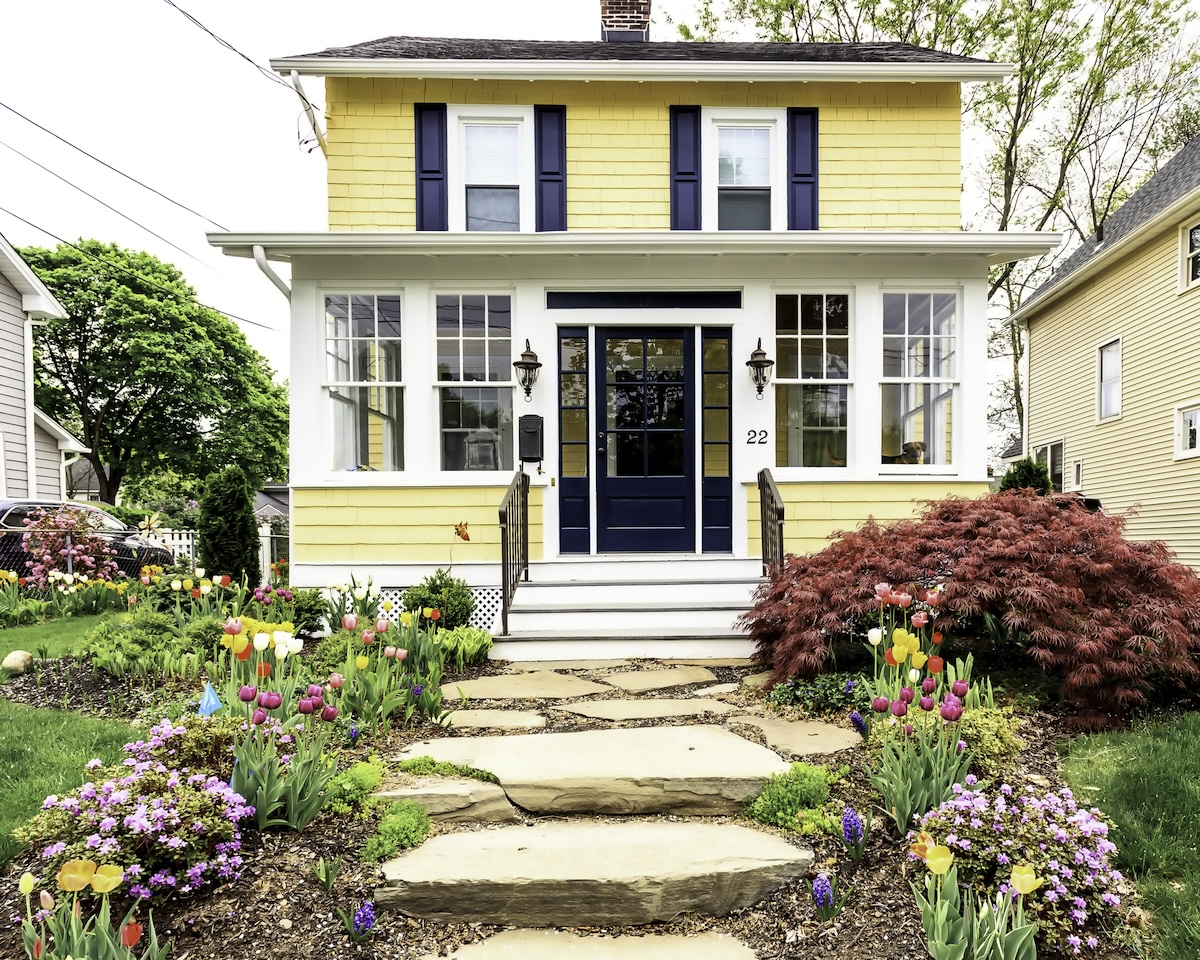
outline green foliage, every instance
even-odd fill
[[[336,879],[341,870],[342,862],[340,858],[334,858],[328,861],[322,855],[313,866],[314,875],[325,891],[331,891],[336,883]]]
[[[402,596],[403,608],[408,611],[418,611],[426,607],[441,610],[440,626],[446,630],[467,625],[476,605],[474,597],[465,581],[450,575],[447,570],[439,569],[423,580],[419,585],[411,587]]]
[[[866,711],[870,706],[871,697],[869,681],[865,682],[861,675],[842,673],[819,674],[812,680],[789,678],[786,682],[775,684],[765,698],[768,703],[784,707],[797,706],[814,715],[838,714],[855,709]]]
[[[96,668],[114,676],[122,676],[151,662],[154,655],[173,649],[176,654],[185,652],[176,645],[181,633],[170,616],[156,612],[148,606],[142,606],[126,619],[103,620],[90,631],[77,649],[77,654],[90,658]]]
[[[495,775],[487,771],[447,761],[435,761],[431,756],[420,756],[401,760],[397,767],[399,772],[417,776],[436,776],[468,778],[493,783],[499,782]]]
[[[378,757],[373,757],[366,761],[357,762],[346,770],[336,775],[330,782],[327,788],[327,805],[332,812],[344,815],[366,810],[373,793],[382,783],[384,772],[383,761]]]
[[[1001,479],[999,490],[1011,490],[1032,489],[1036,494],[1044,496],[1051,492],[1052,486],[1048,465],[1031,457],[1027,457],[1011,464]]]
[[[965,741],[972,756],[971,770],[982,782],[1003,778],[1009,771],[1025,745],[1015,734],[1021,725],[1020,719],[1014,716],[1012,708],[995,708],[982,705],[965,711],[958,722],[960,738]]]
[[[148,471],[139,471],[129,476],[122,487],[122,495],[126,504],[130,504],[129,512],[137,513],[134,525],[147,514],[158,512],[162,526],[169,529],[193,529],[198,519],[198,503],[203,491],[202,477],[186,476],[171,468],[155,468]]]
[[[322,728],[313,733],[312,724],[302,734],[270,723],[250,729],[234,747],[235,764],[230,786],[253,806],[256,827],[260,830],[283,826],[299,833],[322,810],[328,798],[326,787],[337,772],[333,759],[323,754],[328,737]]]
[[[311,636],[325,628],[326,601],[322,591],[314,589],[295,590],[292,597],[293,609],[292,620],[297,635]]]
[[[326,676],[332,672],[342,670],[348,658],[362,650],[363,646],[360,634],[355,631],[337,630],[319,639],[313,649],[312,666],[314,673],[319,676]]]
[[[26,248],[21,254],[67,310],[68,318],[50,320],[35,327],[35,393],[37,405],[87,441],[92,451],[84,456],[98,473],[101,500],[112,504],[125,478],[167,467],[188,478],[203,478],[230,463],[241,463],[256,485],[270,474],[281,475],[287,466],[287,390],[273,382],[271,369],[231,320],[200,304],[177,268],[146,253],[86,239],[53,250]]]
[[[171,948],[171,943],[160,944],[152,917],[148,921],[149,932],[146,944],[140,955],[122,944],[122,930],[133,921],[140,908],[136,901],[123,919],[114,924],[108,895],[103,895],[97,915],[84,918],[81,911],[76,913],[77,897],[60,897],[55,907],[41,920],[35,921],[31,900],[27,898],[27,915],[22,924],[22,935],[26,956],[30,960],[84,958],[91,960],[166,960]],[[52,942],[53,948],[46,947]]]
[[[875,773],[871,777],[871,782],[883,799],[883,811],[893,821],[897,834],[903,837],[911,827],[915,816],[922,815],[953,796],[955,784],[962,784],[968,776],[972,755],[969,749],[958,750],[959,737],[956,724],[939,725],[931,723],[916,723],[911,734],[891,725],[884,728],[882,746]]]
[[[184,625],[182,633],[186,648],[188,652],[203,652],[210,655],[215,653],[220,640],[224,633],[223,628],[224,621],[215,616],[205,616],[189,621]]]
[[[425,810],[414,801],[405,799],[394,803],[381,819],[376,833],[367,840],[362,852],[362,859],[367,862],[377,862],[393,856],[398,850],[413,848],[421,844],[430,832],[430,820]]]
[[[933,960],[1036,960],[1035,924],[1025,921],[1023,897],[1015,903],[1006,893],[997,893],[994,900],[984,897],[976,899],[967,887],[965,900],[960,900],[957,869],[952,865],[943,876],[926,873],[923,892],[914,883],[910,885],[920,910],[929,953]]]
[[[437,635],[445,651],[445,659],[453,662],[456,669],[461,672],[468,665],[485,661],[493,643],[491,634],[482,628],[467,626],[458,626],[451,630],[441,630]]]
[[[252,495],[242,468],[232,464],[209,482],[201,502],[198,529],[198,546],[200,561],[209,576],[228,575],[236,582],[247,581],[252,584],[260,583],[262,575],[259,560],[260,541],[254,516]]]
[[[191,772],[212,775],[225,782],[232,776],[234,761],[233,748],[243,734],[244,719],[222,715],[204,717],[194,713],[184,713],[173,723],[160,728],[147,740],[140,739],[134,742],[130,752],[139,760],[146,760],[169,767],[188,768]]]
[[[829,798],[830,777],[825,767],[796,762],[787,773],[772,775],[758,796],[751,802],[746,811],[747,816],[762,823],[794,830],[799,828],[798,815],[805,811],[819,811]],[[821,818],[809,815],[808,821],[820,826],[823,822]]]

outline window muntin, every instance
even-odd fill
[[[1184,261],[1184,287],[1189,287],[1200,284],[1200,222],[1189,227],[1186,231]]]
[[[1194,402],[1176,408],[1176,457],[1189,457],[1200,456],[1200,402]]]
[[[1050,477],[1053,492],[1060,493],[1064,491],[1064,477],[1065,445],[1063,441],[1059,441],[1034,447],[1034,459],[1047,465]]]
[[[771,230],[771,128],[766,126],[718,126],[717,194],[719,230]]]
[[[845,294],[779,294],[776,298],[776,466],[843,467],[847,464],[849,401],[849,297]]]
[[[885,293],[883,297],[883,382],[881,386],[881,463],[886,464],[952,465],[954,405],[957,388],[957,295],[949,293]]]
[[[439,387],[441,469],[448,471],[513,469],[513,429],[511,339],[511,297],[507,295],[454,295],[436,296],[437,381],[463,385]],[[478,383],[503,386],[471,386]]]
[[[515,123],[464,123],[463,130],[466,227],[467,231],[498,232],[514,232],[520,229],[519,125]]]
[[[1121,415],[1121,372],[1122,368],[1121,341],[1117,339],[1100,347],[1098,353],[1098,415],[1101,420]]]
[[[401,381],[401,312],[399,295],[341,294],[325,296],[326,395],[330,414],[334,470],[398,471],[403,469],[403,385]]]

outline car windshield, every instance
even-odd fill
[[[127,525],[116,518],[100,510],[92,508],[85,508],[84,511],[91,526],[96,529],[110,531],[124,531],[128,529]]]

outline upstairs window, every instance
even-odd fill
[[[470,231],[520,231],[520,224],[519,125],[499,123],[466,123],[463,128],[466,229]]]
[[[1117,339],[1100,347],[1098,353],[1098,418],[1102,420],[1121,416],[1121,389],[1122,369],[1121,340]]]
[[[718,126],[718,138],[718,195],[718,230],[770,230],[772,225],[771,210],[771,130],[767,127],[737,126]]]
[[[1184,256],[1183,269],[1184,289],[1200,285],[1200,223],[1196,223],[1185,230],[1184,239]]]

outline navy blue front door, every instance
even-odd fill
[[[694,330],[664,328],[599,328],[596,332],[596,403],[598,436],[596,482],[597,512],[597,547],[599,552],[695,552]]]

